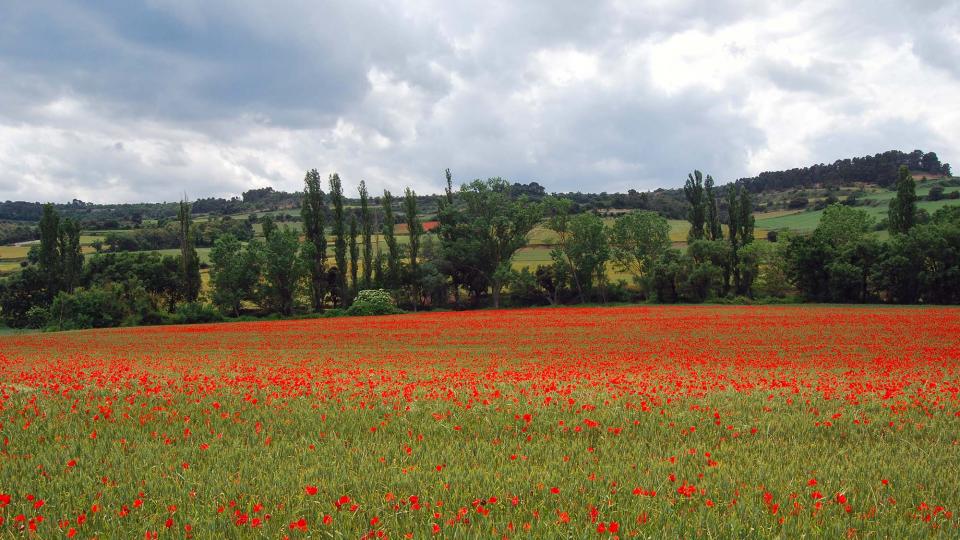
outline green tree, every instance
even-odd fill
[[[334,249],[337,268],[337,284],[338,294],[342,307],[346,308],[349,300],[346,288],[347,267],[346,262],[347,257],[346,230],[344,211],[344,198],[341,181],[337,172],[329,176],[329,184],[330,198],[333,205],[333,221],[332,232],[335,238],[335,244]]]
[[[727,287],[724,281],[733,256],[733,249],[728,243],[721,240],[699,240],[689,243],[687,253],[692,262],[686,285],[681,291],[681,295],[692,301],[701,302],[711,297],[720,297],[726,293]]]
[[[305,240],[303,255],[309,274],[311,303],[314,311],[322,311],[325,292],[326,276],[327,239],[325,229],[325,207],[324,194],[321,188],[320,174],[315,168],[306,173],[304,180],[305,186],[301,209],[301,215]]]
[[[476,180],[461,189],[461,198],[464,203],[465,228],[470,232],[466,237],[473,238],[467,249],[475,249],[474,253],[479,256],[477,270],[490,286],[494,307],[499,307],[503,282],[510,277],[512,256],[527,243],[527,235],[539,221],[541,214],[541,206],[529,202],[524,195],[516,200],[510,195],[510,184],[501,178],[491,178],[485,181]]]
[[[350,278],[351,290],[353,291],[352,298],[358,291],[358,275],[359,253],[359,247],[357,242],[358,226],[358,222],[355,214],[351,213],[349,228],[348,243],[350,258]]]
[[[181,274],[183,295],[186,302],[195,302],[199,296],[201,284],[199,261],[195,246],[195,231],[192,222],[190,204],[184,199],[179,205],[178,212]]]
[[[39,223],[40,241],[38,264],[40,276],[45,285],[47,295],[52,299],[60,289],[61,261],[59,249],[60,218],[53,205],[48,203],[43,206],[43,212]]]
[[[301,259],[297,256],[300,249],[300,244],[297,232],[290,229],[285,228],[274,231],[262,246],[257,242],[251,242],[250,246],[258,256],[259,263],[263,271],[263,279],[261,293],[261,304],[265,306],[270,310],[286,315],[292,314],[294,308],[297,289],[302,276],[302,268]]]
[[[463,228],[458,228],[458,218],[460,214],[454,204],[453,181],[451,172],[448,167],[445,171],[446,186],[444,196],[438,200],[438,216],[439,226],[437,231],[440,241],[440,249],[441,255],[437,261],[438,270],[444,274],[450,277],[450,285],[453,292],[455,305],[460,306],[460,287],[470,282],[469,276],[472,272],[472,267],[457,264],[465,260],[465,253],[459,253],[456,239]]]
[[[393,209],[393,198],[390,192],[385,190],[382,200],[382,204],[384,216],[382,227],[385,242],[387,247],[385,281],[388,288],[395,288],[399,285],[400,273],[400,258],[399,247],[395,235],[395,228],[396,224]]]
[[[617,218],[609,231],[609,242],[612,260],[620,271],[630,273],[636,284],[642,285],[653,263],[670,245],[668,221],[657,213],[650,211],[641,211],[625,214]]]
[[[689,271],[690,258],[685,256],[677,249],[667,249],[654,262],[650,270],[652,287],[655,297],[659,302],[672,303],[679,301],[683,284],[687,282]]]
[[[706,204],[704,193],[702,175],[700,171],[696,170],[691,174],[689,174],[683,189],[685,197],[690,205],[688,213],[688,220],[691,225],[688,235],[688,242],[705,238]]]
[[[547,213],[546,227],[555,233],[556,237],[551,253],[554,270],[551,275],[555,278],[555,286],[554,297],[558,298],[568,278],[572,282],[582,303],[585,298],[584,286],[580,279],[581,275],[568,255],[567,246],[572,235],[571,224],[573,203],[570,199],[547,196],[543,202],[543,210]]]
[[[373,221],[373,217],[369,205],[369,196],[365,181],[361,180],[359,187],[361,222],[361,228],[363,251],[363,257],[362,261],[363,269],[363,289],[370,289],[372,285],[373,259],[372,241]]]
[[[815,238],[823,242],[832,249],[840,250],[847,244],[860,240],[870,231],[874,223],[873,218],[863,210],[839,204],[834,204],[825,208],[821,217],[820,221],[813,234]]]
[[[211,266],[210,274],[212,289],[212,302],[223,312],[239,316],[243,300],[255,300],[255,289],[258,283],[260,274],[260,264],[253,251],[244,248],[240,242],[231,234],[226,234],[219,237],[215,242],[210,254]]]
[[[68,218],[60,222],[58,238],[60,261],[59,265],[61,272],[59,290],[72,293],[79,282],[83,269],[83,257],[80,244],[80,230],[76,222]]]
[[[610,255],[610,251],[604,224],[601,218],[591,213],[582,213],[572,217],[569,222],[569,237],[565,244],[563,249],[565,257],[569,262],[581,285],[581,303],[589,300],[583,293],[592,290],[595,284],[601,292],[601,297],[605,302],[606,264]]]
[[[409,240],[409,280],[412,295],[414,311],[416,311],[419,300],[419,273],[418,260],[420,241],[423,231],[420,221],[417,214],[417,202],[416,193],[409,188],[406,188],[404,201],[405,219],[408,230]]]
[[[720,220],[719,209],[713,177],[708,174],[704,180],[705,204],[706,238],[710,240],[722,240],[723,234]]]
[[[263,216],[260,220],[263,235],[265,239],[269,238],[277,229],[277,227],[272,217],[268,214]]]
[[[727,191],[728,202],[730,257],[729,269],[723,274],[732,276],[734,283],[734,288],[737,294],[746,295],[750,294],[752,283],[757,274],[752,269],[745,271],[741,264],[740,249],[753,242],[754,222],[752,202],[748,191],[740,184],[734,185],[730,184]]]
[[[917,208],[916,204],[917,198],[915,190],[915,182],[906,165],[902,165],[899,169],[898,177],[896,183],[896,197],[889,201],[889,226],[891,234],[902,234],[908,232],[917,222]]]

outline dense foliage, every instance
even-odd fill
[[[388,190],[374,202],[361,182],[356,206],[350,206],[338,174],[329,175],[329,194],[323,193],[317,170],[306,173],[297,228],[268,214],[244,219],[208,217],[197,224],[189,203],[179,203],[176,220],[109,235],[97,251],[108,251],[83,260],[79,242],[80,228],[75,220],[61,217],[53,205],[43,206],[37,232],[40,239],[22,270],[0,282],[0,313],[9,327],[42,326],[55,329],[211,320],[206,308],[227,316],[322,313],[330,308],[333,315],[378,312],[376,308],[350,308],[360,291],[386,289],[399,309],[491,307],[618,301],[697,302],[813,301],[818,302],[960,303],[960,209],[948,205],[931,216],[919,209],[913,173],[901,164],[887,215],[880,227],[891,235],[883,241],[872,216],[848,201],[826,202],[817,228],[809,236],[782,232],[755,241],[754,198],[749,180],[716,187],[712,177],[694,170],[682,191],[690,226],[685,245],[675,248],[670,241],[670,226],[663,214],[643,209],[609,218],[584,210],[571,198],[544,194],[539,186],[512,184],[501,178],[471,181],[456,191],[448,169],[446,191],[434,199],[436,221],[420,207],[424,199],[408,188],[398,201]],[[516,259],[535,235],[546,235],[550,258],[535,265],[518,265]],[[209,285],[203,286],[198,246],[209,246]],[[935,158],[920,153],[921,165],[943,168]],[[171,249],[177,256],[156,254],[156,249]],[[275,192],[263,191],[263,198],[277,197]],[[263,236],[253,236],[257,221]]]

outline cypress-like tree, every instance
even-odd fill
[[[723,240],[723,235],[719,213],[718,203],[714,187],[714,181],[711,175],[707,175],[704,181],[704,189],[706,197],[705,206],[706,234],[709,240]]]
[[[309,272],[311,287],[311,303],[314,311],[322,311],[326,284],[326,259],[327,241],[325,231],[325,203],[319,173],[315,168],[306,173],[304,180],[305,185],[301,211],[301,215],[306,243],[304,247],[304,256]]]
[[[373,217],[369,207],[369,196],[365,182],[361,180],[359,187],[361,210],[361,227],[363,250],[363,257],[362,261],[363,269],[363,287],[367,289],[371,288],[373,265],[372,242]]]
[[[739,186],[739,208],[740,216],[738,220],[738,224],[740,228],[739,235],[740,246],[750,244],[753,240],[755,219],[753,215],[753,204],[748,190],[744,186]]]
[[[59,251],[60,218],[53,205],[49,203],[43,206],[43,212],[39,223],[40,235],[40,249],[38,262],[40,274],[45,285],[47,293],[51,299],[56,295],[60,288],[61,261]]]
[[[268,214],[260,218],[262,233],[265,239],[269,239],[272,235],[277,230],[277,226],[272,217]]]
[[[445,190],[446,202],[447,204],[452,206],[454,201],[453,196],[454,195],[452,183],[452,174],[449,168],[445,169],[446,186]]]
[[[915,191],[915,182],[906,165],[902,165],[899,169],[898,177],[896,183],[896,197],[889,202],[889,229],[892,234],[903,234],[909,231],[916,222],[916,205],[917,197]]]
[[[731,246],[729,268],[725,269],[724,284],[724,289],[729,289],[730,284],[729,282],[731,275],[734,282],[734,288],[739,290],[740,284],[740,276],[738,270],[738,250],[741,244],[741,234],[744,228],[741,222],[743,218],[743,213],[741,209],[741,198],[738,192],[739,186],[734,184],[728,184],[727,189],[729,242]]]
[[[344,198],[340,176],[334,172],[329,178],[330,199],[333,205],[334,220],[332,230],[335,237],[335,244],[334,249],[337,268],[337,285],[341,306],[346,308],[348,300],[346,287],[347,263],[346,227],[344,212]]]
[[[195,302],[199,296],[201,285],[201,281],[198,256],[195,247],[195,232],[192,223],[190,204],[185,200],[181,200],[178,212],[180,246],[181,256],[180,265],[183,295],[186,302]]]
[[[408,229],[409,239],[409,272],[414,310],[416,310],[419,300],[419,274],[418,259],[420,239],[423,232],[421,223],[417,215],[417,204],[416,193],[408,187],[405,191],[405,216]]]
[[[684,187],[684,194],[691,207],[688,213],[688,220],[691,226],[688,236],[688,241],[703,239],[705,235],[704,229],[706,217],[706,206],[703,187],[702,173],[696,169],[693,174],[689,174]]]
[[[389,191],[385,189],[382,204],[384,215],[382,227],[384,238],[388,251],[387,256],[385,277],[384,282],[388,288],[395,288],[399,282],[400,264],[399,248],[395,236],[395,219],[392,206],[393,202],[393,197]]]
[[[357,242],[358,226],[358,222],[355,214],[351,212],[349,228],[349,237],[348,242],[350,258],[350,271],[352,296],[354,296],[358,290],[358,275],[359,247]]]
[[[80,230],[76,222],[68,218],[61,221],[59,228],[59,245],[61,276],[60,283],[60,289],[69,293],[78,285],[83,268],[83,257],[80,244]]]

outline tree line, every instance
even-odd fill
[[[757,177],[739,179],[752,193],[774,190],[820,186],[828,187],[845,185],[855,182],[873,183],[883,187],[892,186],[896,181],[901,167],[906,167],[910,170],[929,173],[933,175],[951,176],[951,168],[949,164],[941,162],[935,152],[924,152],[918,149],[908,153],[896,150],[893,150],[873,155],[837,160],[830,164],[821,164],[781,171],[762,172]]]
[[[900,167],[888,214],[890,239],[879,239],[871,217],[861,209],[839,204],[828,205],[818,226],[810,235],[781,234],[755,240],[752,194],[746,181],[717,186],[711,176],[694,170],[682,187],[689,229],[683,247],[673,247],[668,220],[657,212],[641,210],[606,219],[593,212],[576,212],[576,202],[564,196],[515,194],[515,185],[500,178],[473,181],[455,189],[449,169],[434,214],[423,213],[418,195],[408,187],[400,197],[388,191],[373,199],[362,180],[352,205],[336,172],[323,181],[316,169],[306,172],[297,227],[275,222],[269,214],[257,219],[262,235],[238,236],[227,228],[213,240],[208,263],[201,263],[196,246],[204,224],[194,223],[189,203],[179,202],[176,221],[166,226],[175,231],[177,255],[152,252],[96,254],[85,259],[79,245],[80,228],[71,218],[61,218],[52,205],[46,205],[40,222],[41,241],[24,270],[0,283],[0,313],[7,325],[61,328],[217,320],[221,317],[366,314],[407,310],[640,301],[671,302],[741,302],[768,301],[960,303],[960,207],[945,207],[920,224],[914,181],[907,166]],[[535,228],[537,245],[549,244],[549,262],[517,268],[518,254],[530,245]],[[209,266],[209,285],[203,286],[200,266]]]

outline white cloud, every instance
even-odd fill
[[[192,196],[233,195],[257,186],[299,190],[305,169],[340,173],[349,192],[364,178],[374,191],[410,186],[422,193],[441,189],[443,168],[451,167],[458,182],[489,175],[543,183],[549,190],[622,190],[677,186],[693,167],[706,171],[722,182],[761,172],[897,148],[935,150],[944,161],[957,160],[960,118],[960,32],[948,23],[960,14],[953,2],[802,2],[797,5],[746,0],[606,2],[354,2],[345,4],[202,2],[198,0],[153,0],[144,7],[121,3],[108,10],[69,0],[0,10],[0,199],[128,201],[176,199],[185,190]]]

